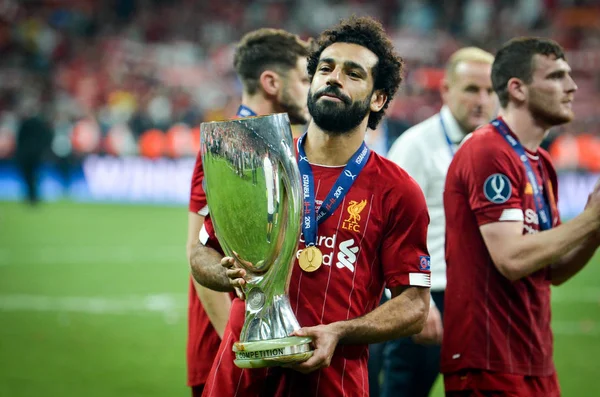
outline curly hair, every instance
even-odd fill
[[[260,76],[265,70],[272,69],[283,74],[296,67],[299,58],[307,57],[312,49],[312,41],[303,41],[296,35],[280,29],[264,28],[247,33],[236,46],[234,57],[234,67],[244,86],[245,91],[252,95],[258,90]]]
[[[402,80],[403,60],[395,51],[392,42],[387,36],[381,24],[377,21],[370,17],[359,17],[353,16],[345,20],[341,20],[339,24],[323,32],[317,40],[317,47],[310,55],[308,59],[308,71],[311,81],[315,73],[322,52],[328,47],[337,42],[356,44],[366,48],[373,52],[378,58],[378,62],[373,68],[372,72],[374,84],[374,90],[382,90],[387,96],[387,101],[379,112],[371,112],[368,121],[368,128],[375,129],[383,117],[385,112],[396,92]]]

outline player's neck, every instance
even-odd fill
[[[536,152],[541,144],[549,129],[549,126],[544,125],[534,118],[529,110],[524,107],[517,108],[509,105],[506,109],[501,109],[499,114],[506,123],[512,132],[516,135],[520,142],[524,147],[532,152]]]
[[[304,148],[309,162],[315,164],[330,166],[339,166],[346,165],[350,159],[359,148],[364,140],[366,129],[366,120],[352,130],[340,135],[334,135],[325,132],[312,121],[310,123],[307,132],[307,138],[304,144]]]
[[[269,115],[275,113],[275,108],[272,102],[268,100],[263,96],[259,93],[252,95],[245,93],[242,96],[242,100],[241,104],[251,110],[256,114],[260,116]]]

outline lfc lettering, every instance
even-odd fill
[[[347,208],[347,211],[349,215],[348,218],[343,221],[342,226],[343,229],[351,231],[358,233],[360,232],[360,226],[361,214],[367,203],[367,199],[359,201],[351,200]]]

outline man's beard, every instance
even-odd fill
[[[305,124],[309,121],[306,114],[304,106],[300,106],[299,104],[294,101],[286,87],[285,86],[281,93],[281,95],[278,101],[281,107],[285,113],[287,113],[289,118],[292,125],[301,125]]]
[[[573,118],[573,111],[568,115],[563,114],[558,111],[551,111],[551,103],[544,101],[542,94],[535,92],[532,93],[528,107],[533,117],[546,125],[553,127],[570,122]]]
[[[327,86],[326,88],[314,94],[310,90],[308,97],[308,106],[309,112],[317,126],[327,133],[334,135],[342,135],[349,132],[360,124],[370,111],[370,95],[363,100],[359,100],[352,102],[350,98],[346,96],[335,86]],[[341,100],[340,102],[330,100],[316,101],[325,94],[333,95]]]

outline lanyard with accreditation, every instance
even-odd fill
[[[454,147],[454,143],[451,140],[448,134],[443,118],[441,112],[439,114],[441,126],[450,152],[451,158],[453,158],[455,153]]]
[[[513,149],[521,160],[525,168],[528,179],[532,187],[535,205],[539,220],[541,231],[552,229],[552,221],[551,212],[547,201],[542,192],[542,188],[539,184],[524,148],[521,143],[510,134],[508,127],[503,120],[495,119],[491,123],[499,134],[502,135],[507,142]],[[547,185],[545,188],[547,197],[551,194]],[[540,172],[542,172],[541,165],[540,167]],[[541,173],[543,179],[543,173]]]
[[[303,147],[306,133],[298,141],[298,165],[301,177],[303,196],[303,212],[302,227],[306,248],[301,251],[299,258],[299,266],[308,273],[316,270],[322,265],[322,253],[316,245],[318,224],[324,222],[338,207],[354,182],[367,163],[371,152],[364,142],[353,155],[338,178],[317,212],[315,210],[315,191],[312,170]]]

